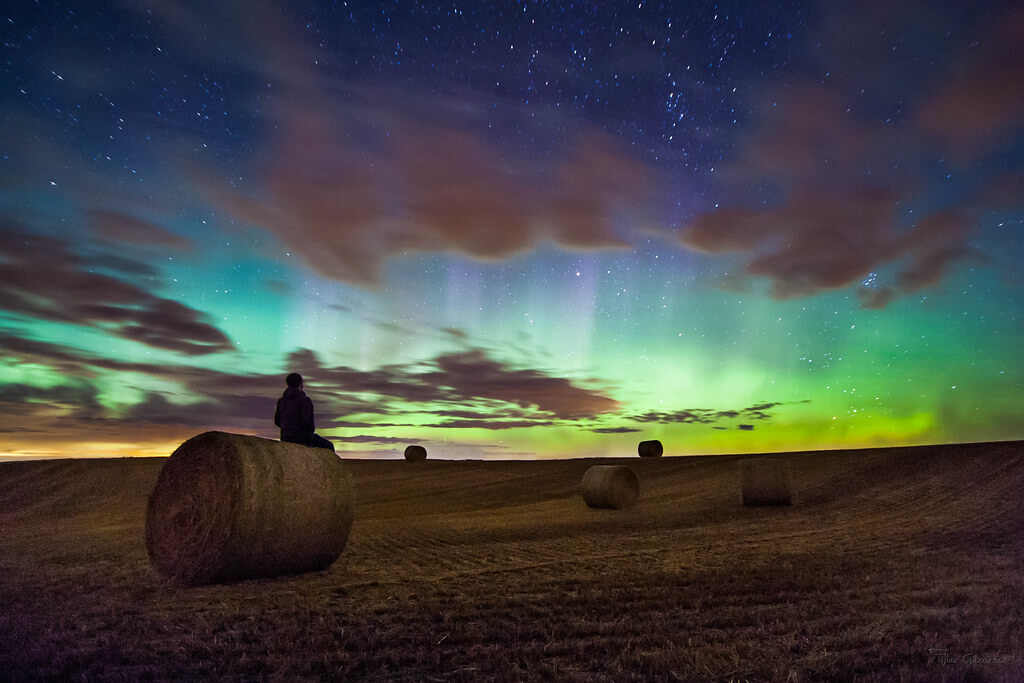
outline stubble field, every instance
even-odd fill
[[[0,478],[0,677],[114,679],[211,677],[349,679],[813,680],[817,679],[1014,680],[1024,679],[1024,442],[787,454],[794,472],[794,505],[789,508],[745,508],[740,505],[735,456],[537,462],[349,461],[356,483],[356,519],[347,548],[328,572],[195,588],[168,586],[149,566],[143,544],[144,510],[163,459],[74,460],[1,464]],[[625,511],[588,510],[576,491],[585,468],[607,462],[630,465],[641,480],[641,504]]]

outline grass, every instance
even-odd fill
[[[581,475],[595,460],[544,462],[351,462],[357,493],[357,519],[346,551],[327,572],[182,590],[163,583],[148,565],[142,539],[145,502],[162,462],[158,459],[26,462],[0,465],[0,675],[16,679],[277,678],[388,680],[572,679],[585,680],[1019,680],[1024,667],[1024,444],[1012,443],[784,455],[793,464],[794,506],[777,509],[740,507],[735,457],[616,460],[635,468],[642,486],[639,506],[623,511],[587,509],[576,492]]]

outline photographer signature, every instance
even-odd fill
[[[929,654],[938,659],[938,663],[942,665],[949,665],[953,664],[970,665],[1001,664],[1008,663],[1014,658],[1007,655],[980,655],[972,653],[953,653],[947,648],[928,648]]]

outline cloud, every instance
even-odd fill
[[[1024,206],[1024,171],[1009,171],[988,180],[977,192],[973,198],[971,204],[973,208],[984,209],[1012,209]]]
[[[896,298],[939,284],[956,263],[977,255],[967,242],[978,221],[972,214],[947,207],[925,215],[909,226],[903,207],[912,199],[921,179],[902,167],[912,166],[914,146],[900,140],[890,128],[869,125],[857,117],[839,94],[823,87],[793,86],[771,94],[771,105],[742,150],[724,173],[739,195],[755,186],[769,191],[762,207],[728,206],[696,216],[680,235],[680,241],[693,250],[739,258],[737,277],[762,279],[775,299],[806,297],[857,286],[875,272],[891,273],[891,282],[878,292],[860,293],[862,305],[878,309]]]
[[[644,413],[628,416],[631,420],[644,423],[682,423],[686,424],[697,423],[707,424],[715,421],[714,416],[716,411],[705,409],[695,409],[693,410],[667,411],[648,411]]]
[[[937,83],[933,91],[916,112],[915,123],[922,132],[937,139],[961,161],[970,162],[994,150],[1009,135],[1024,133],[1024,101],[1019,84],[1024,82],[1024,11],[1017,7],[998,16],[978,33],[978,39],[965,48],[948,76]]]
[[[261,227],[277,236],[321,275],[361,286],[376,286],[387,259],[412,253],[452,253],[483,261],[507,260],[549,243],[568,249],[625,248],[628,234],[644,214],[653,194],[654,172],[629,156],[616,138],[594,130],[582,131],[562,157],[540,162],[517,158],[476,129],[476,121],[434,122],[426,112],[447,107],[435,100],[410,98],[402,109],[390,102],[370,102],[358,128],[350,122],[360,111],[349,104],[325,107],[322,94],[315,103],[301,98],[281,107],[273,138],[265,143],[268,150],[244,192],[218,179],[218,173],[198,162],[189,163],[194,182],[218,208],[237,220]]]
[[[526,410],[518,408],[510,409],[496,409],[486,412],[467,410],[432,410],[431,414],[435,416],[462,419],[528,418],[537,416],[536,410]]]
[[[772,90],[762,96],[755,120],[738,157],[724,165],[724,178],[745,183],[753,182],[786,189],[797,187],[829,187],[838,176],[847,182],[856,178],[857,172],[868,170],[873,166],[868,157],[880,143],[889,144],[892,135],[883,128],[865,123],[855,116],[846,97],[839,91],[813,83],[803,82]]]
[[[333,419],[322,428],[325,430],[329,429],[356,428],[362,429],[375,428],[412,427],[418,426],[413,424],[403,423],[382,423],[337,419]],[[362,412],[371,412],[369,411],[359,411]]]
[[[594,428],[588,429],[588,431],[605,434],[620,433],[630,433],[643,431],[639,429],[628,427],[606,427],[602,428]]]
[[[231,428],[273,436],[272,418],[276,399],[283,390],[285,372],[295,370],[302,372],[316,408],[317,425],[321,430],[394,428],[505,429],[552,425],[592,417],[618,409],[618,403],[604,393],[540,371],[513,367],[491,358],[480,349],[441,355],[423,362],[387,366],[365,371],[322,363],[312,351],[301,349],[288,354],[280,372],[234,373],[197,367],[128,362],[103,357],[77,349],[0,332],[0,358],[49,366],[61,374],[67,384],[50,389],[16,387],[1,396],[10,402],[8,414],[18,413],[14,407],[63,432],[92,430],[95,425],[147,425],[154,434],[167,427],[194,429]],[[144,374],[181,389],[170,393],[142,390],[142,400],[114,411],[98,404],[95,385],[106,373]],[[377,422],[352,417],[399,414],[418,415],[418,420]],[[46,404],[62,404],[61,419],[48,424],[41,412]]]
[[[85,378],[94,377],[96,368],[119,372],[140,373],[161,377],[179,372],[184,369],[156,364],[124,361],[97,356],[66,346],[37,340],[0,331],[0,357],[5,357],[20,361],[37,363],[51,367],[66,375]]]
[[[369,393],[408,403],[433,403],[471,405],[490,402],[486,414],[479,411],[443,411],[439,414],[476,419],[514,416],[509,412],[508,403],[533,411],[532,417],[554,418],[570,420],[616,411],[620,404],[602,391],[582,387],[565,378],[552,376],[541,371],[514,367],[492,358],[481,348],[441,354],[430,360],[413,366],[385,366],[369,371],[361,371],[343,366],[328,367],[321,364],[310,351],[293,352],[286,365],[308,375],[322,385],[335,387],[342,392]],[[524,418],[531,413],[520,413]]]
[[[115,335],[153,347],[175,351],[187,355],[201,355],[233,349],[231,341],[222,331],[208,322],[202,313],[178,302],[157,296],[124,278],[153,273],[149,266],[120,257],[98,256],[90,262],[73,252],[65,242],[56,238],[12,230],[0,230],[0,309],[26,317],[98,328]],[[97,267],[113,272],[109,274],[97,271]]]
[[[898,293],[889,287],[880,287],[872,289],[864,288],[858,290],[858,297],[862,308],[869,310],[878,310],[883,309],[890,303],[898,297]]]
[[[350,436],[331,436],[332,440],[336,442],[349,443],[380,443],[384,444],[407,443],[418,441],[415,439],[400,437],[388,437],[369,435],[354,435]]]
[[[879,309],[898,299],[941,284],[961,265],[981,257],[969,242],[989,211],[1021,206],[1019,167],[1011,153],[1024,139],[1024,99],[1013,85],[1024,81],[1024,11],[1014,6],[959,7],[912,0],[898,5],[870,0],[823,6],[806,52],[821,80],[764,87],[753,103],[751,125],[739,137],[734,156],[719,165],[720,208],[694,216],[679,237],[692,250],[731,257],[727,287],[753,280],[764,282],[773,298],[807,297],[848,288],[855,291],[864,308]]]
[[[376,286],[389,259],[415,253],[451,253],[483,261],[502,261],[551,244],[567,249],[626,248],[638,223],[646,218],[658,186],[655,169],[635,159],[621,139],[551,109],[543,110],[510,97],[500,103],[500,132],[495,131],[494,93],[475,93],[455,84],[442,95],[412,88],[397,89],[329,76],[315,65],[319,58],[302,39],[301,25],[269,2],[230,2],[195,9],[162,0],[135,8],[198,59],[230,64],[273,86],[277,96],[259,111],[261,153],[243,183],[205,158],[183,153],[177,161],[197,191],[229,218],[270,231],[321,275],[363,287]],[[508,131],[516,131],[523,145],[508,144]],[[542,146],[543,152],[515,152],[526,145]]]
[[[469,336],[467,332],[458,328],[447,326],[441,328],[441,332],[449,336],[453,340],[459,343],[469,343]]]
[[[745,409],[745,411],[766,411],[781,405],[786,405],[782,402],[764,402],[756,404]],[[806,400],[798,403],[810,402]]]
[[[442,383],[450,387],[453,397],[493,399],[515,404],[524,407],[532,407],[561,419],[572,419],[613,412],[619,409],[619,403],[603,392],[578,386],[565,378],[551,376],[536,370],[514,368],[488,357],[484,351],[477,349],[462,352],[443,354],[436,359],[437,371],[425,373],[423,381]]]
[[[54,416],[73,412],[80,417],[99,416],[102,410],[98,400],[96,388],[84,383],[67,384],[48,387],[41,387],[17,383],[0,385],[0,404],[6,405],[4,412],[6,417],[34,415],[43,412],[48,412]]]
[[[124,421],[160,425],[175,425],[199,428],[210,428],[217,425],[233,425],[252,429],[264,426],[265,430],[274,431],[272,420],[276,404],[276,395],[220,394],[202,397],[199,401],[185,404],[173,402],[161,393],[149,392],[142,401],[129,407],[118,418]]]
[[[673,411],[652,411],[626,416],[634,422],[647,423],[674,424],[704,424],[713,425],[724,420],[744,419],[767,420],[771,418],[770,410],[780,406],[804,404],[811,402],[807,400],[781,402],[760,402],[744,408],[732,409],[719,409],[697,408]],[[738,425],[739,429],[754,429],[749,425]]]
[[[470,429],[483,429],[496,430],[537,427],[540,426],[550,426],[557,423],[553,420],[488,420],[454,420],[445,422],[423,425],[424,427],[441,428]]]
[[[966,244],[966,237],[974,227],[974,222],[969,216],[957,210],[947,209],[930,214],[917,223],[912,231],[904,235],[898,248],[903,253],[908,254],[910,263],[898,276],[898,285],[903,292],[915,292],[935,285],[942,280],[951,266],[958,261],[981,258],[981,254]]]
[[[152,222],[122,212],[99,209],[93,209],[88,213],[88,217],[94,229],[100,236],[121,242],[133,244],[164,247],[174,249],[184,249],[193,245],[192,241],[171,232]]]

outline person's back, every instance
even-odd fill
[[[332,443],[315,433],[314,413],[312,402],[303,390],[303,379],[298,373],[291,373],[286,379],[287,388],[282,396],[278,401],[275,416],[275,423],[280,429],[280,441],[334,450]]]
[[[275,416],[275,424],[281,428],[281,441],[304,444],[308,444],[315,430],[312,401],[306,395],[301,387],[288,387],[277,403],[277,408]]]

